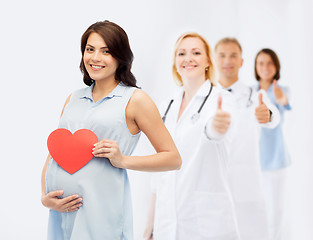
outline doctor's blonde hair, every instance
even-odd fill
[[[182,34],[177,40],[175,44],[173,60],[172,71],[173,77],[178,86],[183,86],[182,78],[181,77],[177,71],[176,64],[175,65],[177,52],[178,47],[182,41],[183,40],[187,38],[196,38],[200,39],[203,43],[205,48],[205,52],[208,59],[209,65],[207,69],[205,69],[205,78],[209,80],[212,84],[213,85],[215,85],[214,74],[215,73],[213,59],[212,55],[212,51],[206,39],[199,34],[195,32],[189,32]]]

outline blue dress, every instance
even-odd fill
[[[273,129],[261,128],[260,145],[260,155],[261,167],[263,171],[273,170],[277,170],[289,166],[291,162],[290,157],[288,153],[285,145],[282,127],[284,118],[284,112],[287,110],[291,110],[289,103],[285,106],[277,104],[275,96],[273,90],[273,85],[272,83],[267,91],[268,96],[271,101],[278,109],[280,113],[281,117],[280,123]],[[289,97],[289,89],[286,87],[277,86],[282,89],[285,94]],[[259,90],[259,85],[256,85],[255,88]]]
[[[56,190],[64,190],[62,197],[76,194],[83,198],[83,205],[75,212],[63,213],[50,209],[48,229],[48,240],[133,240],[132,213],[132,208],[129,183],[127,173],[125,169],[113,167],[108,159],[93,157],[90,162],[78,171],[71,175],[60,167],[53,159],[50,160],[46,174],[46,187],[47,193]],[[59,127],[67,129],[73,133],[82,128],[89,129],[95,133],[99,140],[108,139],[117,141],[120,149],[123,155],[130,155],[134,149],[138,141],[140,134],[132,135],[129,131],[126,123],[125,110],[131,96],[136,88],[124,86],[121,82],[108,96],[96,102],[93,101],[92,94],[93,85],[74,92],[61,117]]]

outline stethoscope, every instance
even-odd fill
[[[248,100],[246,106],[247,108],[251,106],[253,102],[251,98],[252,97],[252,93],[253,91],[251,87],[249,87],[250,92]]]
[[[200,113],[204,105],[211,93],[213,88],[213,85],[211,84],[209,92],[205,97],[201,105],[196,113],[192,115],[191,119],[192,123],[195,123],[200,117]],[[170,101],[168,106],[162,118],[162,119],[165,124],[166,117],[171,107],[171,106],[174,101],[174,99],[170,99],[172,100]]]

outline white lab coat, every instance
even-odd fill
[[[198,110],[210,88],[211,83],[207,80],[201,87],[188,105],[178,121],[177,119],[183,93],[183,89],[174,97],[174,101],[167,115],[165,124],[171,134],[180,153],[182,158],[182,165],[180,170],[160,173],[154,178],[156,195],[156,202],[154,226],[154,240],[235,240],[239,239],[234,215],[234,211],[231,197],[226,180],[227,158],[227,149],[229,145],[227,133],[222,139],[218,140],[208,139],[213,136],[211,120],[213,119],[217,109],[217,98],[220,93],[223,97],[223,103],[222,108],[227,109],[227,100],[230,94],[214,87],[201,112],[200,117],[195,123],[192,123],[191,118]],[[164,107],[160,108],[161,115],[163,115],[168,105],[169,101],[165,101]]]
[[[234,202],[239,232],[242,240],[269,240],[266,205],[259,156],[259,149],[260,127],[266,127],[273,128],[280,122],[280,116],[278,110],[271,102],[267,96],[266,92],[262,90],[258,92],[238,81],[230,87],[237,109],[234,124],[234,129],[233,141],[231,145],[229,159],[228,179]],[[255,109],[259,104],[259,92],[263,93],[263,101],[272,112],[272,121],[266,124],[259,124],[255,116]],[[252,89],[250,106],[248,106],[249,98]],[[222,88],[221,85],[218,84],[218,88]]]

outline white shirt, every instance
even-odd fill
[[[239,232],[242,240],[268,240],[268,228],[264,192],[261,176],[261,169],[259,157],[259,149],[260,127],[265,127],[272,128],[276,127],[280,120],[280,116],[278,110],[271,102],[267,96],[266,92],[262,90],[258,92],[242,83],[238,81],[229,87],[236,105],[236,116],[234,116],[234,130],[233,141],[230,149],[229,160],[228,179],[231,191],[233,196],[238,224]],[[265,124],[259,124],[255,115],[255,109],[259,104],[259,93],[263,94],[263,101],[272,112],[272,117],[270,122]],[[219,83],[218,88],[223,88]]]
[[[197,112],[209,90],[211,85],[210,81],[206,81],[197,92],[188,105],[181,116],[177,122],[177,120],[183,94],[183,89],[174,97],[174,101],[167,115],[165,124],[171,134],[180,153],[183,161],[181,169],[177,171],[158,173],[156,178],[156,203],[154,227],[154,240],[172,240],[176,239],[183,240],[239,240],[236,226],[232,201],[228,186],[226,179],[227,159],[227,149],[229,146],[229,136],[227,133],[221,140],[214,140],[213,138],[211,122],[217,109],[217,103],[218,95],[221,94],[223,99],[222,109],[229,108],[230,100],[229,93],[218,89],[214,87],[201,112],[198,120],[193,123],[191,119],[193,115]],[[163,115],[170,101],[167,101],[161,109],[161,115]]]

